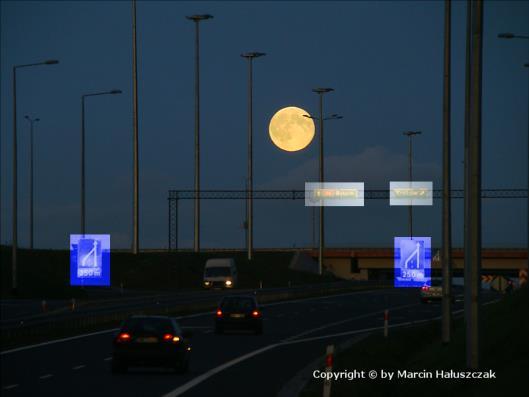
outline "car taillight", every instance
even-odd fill
[[[221,310],[219,308],[216,312],[216,316],[218,317],[222,317],[223,314]]]
[[[127,333],[120,333],[117,338],[117,341],[120,342],[127,342],[131,340],[131,335]]]
[[[253,312],[252,310],[252,316],[255,317],[259,317],[261,314],[258,310],[254,310]]]
[[[430,287],[428,286],[424,286],[420,289],[423,291],[425,291],[429,290]]]
[[[179,336],[175,336],[171,334],[168,333],[163,335],[163,340],[166,341],[171,342],[175,342],[175,343],[180,341],[180,337]]]

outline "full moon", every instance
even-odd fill
[[[313,138],[315,133],[315,126],[313,120],[302,115],[309,115],[309,113],[300,108],[291,106],[283,108],[276,112],[272,118],[269,125],[269,135],[274,144],[281,149],[290,152],[302,150],[309,145]]]

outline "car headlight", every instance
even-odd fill
[[[226,280],[225,283],[227,286],[231,286],[232,285],[232,281],[230,280]]]
[[[204,285],[209,286],[210,284],[210,282],[208,281],[204,281]]]

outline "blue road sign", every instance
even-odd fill
[[[431,237],[394,237],[394,287],[421,287],[425,285],[431,286]]]
[[[70,235],[70,284],[73,286],[110,286],[110,235]]]

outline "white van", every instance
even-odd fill
[[[232,258],[217,258],[207,260],[204,268],[203,287],[206,288],[234,288],[237,283],[237,271],[234,259]]]

